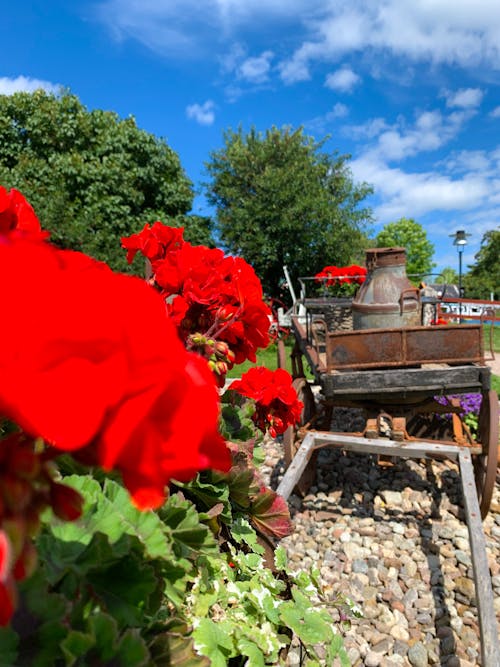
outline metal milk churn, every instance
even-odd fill
[[[418,289],[412,286],[406,275],[406,250],[402,247],[367,249],[366,256],[367,278],[360,288],[352,303],[353,320],[353,329],[386,328],[395,328],[419,326],[421,322],[421,313],[420,294]]]

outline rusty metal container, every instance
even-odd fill
[[[418,289],[412,286],[406,275],[406,253],[405,248],[399,247],[367,249],[366,256],[367,278],[359,290],[352,303],[353,321],[353,329],[392,328],[419,326],[421,322],[421,313],[420,294]]]

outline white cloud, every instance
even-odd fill
[[[309,69],[306,63],[299,59],[292,58],[291,60],[281,63],[279,67],[281,78],[285,84],[291,84],[303,81],[308,81],[311,77]]]
[[[344,66],[332,73],[328,74],[325,82],[325,86],[333,90],[341,92],[351,92],[357,83],[359,83],[361,79],[349,66],[344,65]]]
[[[258,84],[266,82],[268,80],[271,67],[271,61],[274,56],[273,52],[268,50],[264,52],[258,57],[250,57],[243,61],[238,68],[238,73],[239,77],[253,83]]]
[[[500,118],[500,106],[497,106],[491,111],[489,115],[494,118]]]
[[[453,0],[404,0],[337,0],[328,4],[323,13],[308,23],[309,31],[308,36],[283,66],[284,70],[292,62],[295,70],[308,69],[314,60],[335,61],[350,53],[382,52],[408,61],[476,67],[485,63],[496,69],[500,69],[500,13],[497,0],[480,0],[458,3]]]
[[[0,77],[0,94],[7,95],[11,95],[16,92],[33,92],[38,89],[42,89],[50,93],[58,93],[62,87],[58,84],[54,84],[48,81],[23,76],[19,76],[15,78]]]
[[[201,105],[197,103],[190,105],[186,108],[186,113],[187,117],[194,120],[201,125],[209,126],[213,124],[215,119],[214,106],[214,102],[211,100],[207,100]]]
[[[443,95],[446,99],[446,106],[452,108],[475,108],[480,106],[484,93],[480,88],[467,88],[465,89],[460,89],[454,92],[450,91],[444,91]]]
[[[438,110],[420,112],[416,114],[413,125],[409,125],[403,117],[398,118],[394,124],[390,125],[382,118],[372,119],[361,125],[351,126],[347,125],[342,128],[342,133],[357,139],[375,139],[376,141],[366,150],[381,160],[388,161],[401,161],[423,152],[435,151],[447,143],[457,135],[470,117],[475,113],[471,110],[467,111],[455,111],[448,114],[443,114]]]
[[[340,103],[336,103],[332,109],[332,111],[327,114],[327,117],[331,118],[331,119],[344,117],[348,115],[349,111],[348,107],[344,104]]]
[[[339,102],[334,105],[330,111],[321,116],[318,116],[308,121],[304,125],[308,130],[316,134],[325,134],[328,130],[331,124],[341,118],[344,118],[349,115],[349,108],[344,104]]]

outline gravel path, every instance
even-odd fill
[[[479,631],[468,532],[463,513],[458,467],[450,462],[401,460],[392,467],[380,467],[373,456],[348,454],[324,449],[319,455],[315,485],[304,499],[292,495],[289,500],[296,531],[280,543],[287,549],[291,563],[299,567],[314,563],[320,570],[325,590],[334,598],[337,593],[345,593],[363,609],[363,618],[354,620],[344,637],[352,666],[377,667],[443,665],[447,667],[473,667],[481,664]],[[484,523],[488,559],[492,576],[497,618],[500,625],[500,476],[498,476],[491,511]],[[282,444],[271,440],[266,446],[265,471],[275,489],[284,473]],[[289,657],[289,665],[300,665],[298,649]]]

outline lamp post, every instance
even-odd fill
[[[459,299],[463,298],[462,297],[462,257],[465,245],[467,244],[467,237],[471,235],[466,233],[464,230],[459,230],[453,235],[449,235],[454,239],[453,244],[457,247],[459,259],[459,286],[458,284],[459,292]],[[461,324],[462,306],[461,300],[459,303],[459,324]]]

